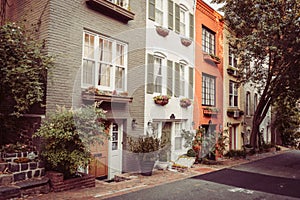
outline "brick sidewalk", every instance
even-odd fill
[[[185,179],[197,175],[203,174],[237,165],[242,164],[282,153],[283,151],[279,151],[281,152],[272,153],[256,154],[258,155],[249,156],[245,159],[225,159],[220,161],[218,165],[212,165],[194,164],[192,168],[188,169],[183,172],[179,172],[166,170],[154,170],[152,176],[142,176],[139,174],[131,174],[129,173],[121,175],[131,179],[126,181],[116,182],[109,182],[111,183],[96,180],[96,187],[92,188],[76,189],[68,191],[62,192],[52,192],[47,194],[43,194],[31,196],[20,198],[18,200],[24,199],[59,200],[76,200],[83,199],[87,200],[92,199],[104,199],[109,197],[116,196],[127,193],[135,191],[168,183],[175,181]]]

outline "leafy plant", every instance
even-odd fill
[[[102,140],[107,138],[105,131],[104,121],[105,119],[105,112],[101,109],[97,108],[95,104],[91,106],[86,106],[76,110],[69,110],[64,107],[57,107],[56,112],[51,115],[48,119],[43,122],[39,130],[34,135],[34,137],[40,137],[43,144],[41,152],[41,157],[45,162],[48,170],[54,170],[63,173],[65,178],[72,177],[77,171],[78,167],[85,167],[89,164],[91,157],[89,149],[90,145],[103,142]]]
[[[182,136],[185,142],[184,145],[185,148],[191,148],[193,144],[194,136],[195,138],[195,133],[191,131],[187,130],[182,130],[181,132],[181,136]]]
[[[272,104],[277,101],[279,97],[291,96],[295,99],[300,99],[300,93],[299,85],[300,75],[300,58],[300,42],[299,37],[300,33],[299,8],[299,0],[280,1],[276,0],[261,1],[261,0],[242,1],[238,0],[212,0],[212,3],[224,3],[222,9],[225,14],[225,20],[228,27],[233,33],[229,42],[232,47],[232,52],[239,61],[237,67],[239,72],[243,73],[239,79],[240,84],[247,83],[254,85],[260,93],[260,97],[253,117],[252,130],[250,137],[250,142],[252,146],[256,147],[258,138],[260,132],[259,128]]]
[[[155,160],[157,159],[157,155],[160,148],[160,141],[159,139],[152,136],[146,136],[134,137],[128,136],[127,139],[128,146],[130,151],[134,153],[138,153],[141,160]]]
[[[226,147],[228,144],[228,137],[223,134],[223,132],[219,132],[221,133],[218,133],[218,136],[216,146],[216,150],[220,155],[224,155],[225,149],[226,151]]]
[[[1,110],[2,114],[13,115],[19,116],[29,110],[31,105],[42,102],[45,91],[45,84],[47,77],[47,70],[53,68],[53,57],[45,54],[44,52],[44,44],[31,37],[33,34],[25,30],[24,27],[13,22],[8,22],[0,27],[0,64],[1,62],[0,71],[0,105],[7,107],[7,110]]]

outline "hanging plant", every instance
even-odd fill
[[[171,97],[167,95],[159,95],[154,97],[153,98],[153,99],[155,103],[155,104],[159,104],[159,105],[163,106],[167,104],[168,104],[169,100]]]
[[[189,107],[192,103],[190,99],[188,98],[184,98],[180,100],[180,106],[184,108],[185,108]]]

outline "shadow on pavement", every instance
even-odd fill
[[[288,196],[300,198],[300,192],[299,188],[300,184],[300,179],[292,179],[279,177],[260,174],[249,172],[241,171],[230,169],[221,170],[202,175],[196,176],[191,179],[199,179],[221,184],[229,185],[242,188],[270,193]]]

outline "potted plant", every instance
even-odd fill
[[[219,111],[219,109],[214,107],[205,107],[207,108],[203,108],[203,114],[209,116],[213,115],[217,115]]]
[[[170,97],[171,96],[165,95],[159,95],[154,97],[153,98],[153,99],[156,105],[157,104],[163,106],[167,104],[168,104]]]
[[[145,176],[150,176],[152,175],[152,171],[154,167],[155,161],[156,163],[158,153],[160,148],[160,141],[159,139],[152,136],[148,136],[132,137],[128,136],[127,139],[128,146],[130,151],[138,154],[139,162],[140,164],[141,174]]]
[[[192,103],[190,99],[188,98],[182,98],[180,101],[180,106],[184,108],[185,108],[189,107]]]
[[[158,161],[156,165],[157,168],[159,169],[166,170],[169,165],[169,160],[171,145],[170,138],[165,135],[167,134],[162,134],[161,142],[160,147],[160,149],[158,155]]]
[[[214,63],[219,64],[221,63],[221,61],[219,57],[213,54],[209,54],[209,55],[213,61]]]

